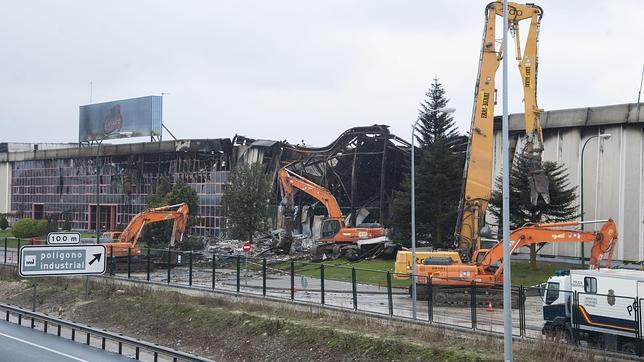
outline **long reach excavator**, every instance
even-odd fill
[[[501,61],[507,52],[503,44],[498,43],[495,32],[497,17],[503,17],[502,0],[487,4],[485,11],[485,25],[479,63],[478,76],[475,89],[472,121],[464,173],[463,189],[455,231],[455,251],[416,252],[416,259],[418,280],[422,281],[424,276],[434,276],[433,285],[451,288],[454,293],[462,292],[461,286],[476,283],[489,285],[502,283],[502,267],[492,272],[494,265],[500,262],[500,258],[503,242],[496,243],[485,223],[486,210],[492,194],[494,141],[495,75]],[[542,166],[543,136],[540,124],[540,114],[544,111],[537,106],[537,54],[538,36],[543,9],[535,4],[520,4],[509,2],[508,7],[508,21],[509,29],[514,38],[516,53],[523,91],[525,137],[519,142],[522,155],[527,161],[531,203],[537,205],[540,196],[546,204],[550,202],[548,179]],[[603,231],[598,234],[566,230],[557,228],[574,224],[540,224],[515,230],[512,234],[511,241],[518,240],[516,235],[525,235],[521,242],[513,244],[513,249],[537,242],[590,241],[597,237],[612,241],[617,233],[610,220],[604,228],[611,230],[609,238]],[[411,251],[398,251],[395,270],[397,279],[406,279],[411,271]],[[521,46],[519,23],[524,20],[529,20],[528,32],[523,52]],[[570,235],[578,236],[589,240],[580,240]],[[554,237],[564,234],[563,238]],[[423,297],[422,291],[417,295]],[[483,248],[492,245],[490,249]],[[439,298],[449,293],[445,292]]]

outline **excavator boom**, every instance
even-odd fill
[[[455,242],[464,260],[470,260],[473,252],[481,247],[481,237],[480,233],[491,196],[494,137],[493,133],[495,97],[495,76],[501,60],[506,52],[502,45],[498,49],[495,34],[497,16],[502,16],[502,1],[497,1],[487,5],[477,82],[475,89],[471,131],[464,173],[463,191],[455,233]],[[519,70],[521,75],[524,95],[524,105],[526,138],[523,153],[528,158],[529,170],[528,178],[531,186],[531,202],[536,205],[538,194],[548,203],[548,180],[541,166],[541,156],[543,149],[543,137],[538,115],[544,110],[538,108],[536,99],[538,30],[543,12],[541,8],[533,4],[525,4],[509,3],[509,26],[514,36]],[[524,52],[521,52],[519,28],[519,21],[530,19],[530,24]]]
[[[173,230],[170,242],[170,247],[174,247],[176,241],[181,242],[187,225],[189,208],[185,202],[180,204],[172,205],[156,208],[146,210],[134,216],[116,241],[107,246],[109,256],[126,256],[130,248],[130,255],[136,255],[140,254],[140,250],[136,246],[143,230],[144,226],[161,221],[174,220]]]

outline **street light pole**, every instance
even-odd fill
[[[105,137],[105,135],[99,142],[97,139],[97,150],[95,163],[96,169],[96,210],[95,214],[96,236],[96,243],[99,244],[100,242],[100,234],[101,230],[100,223],[100,181],[101,167],[99,166],[100,150],[101,144]]]
[[[416,242],[415,219],[415,132],[420,120],[419,117],[412,126],[411,139],[411,239],[412,252],[411,275],[412,318],[416,320],[417,316],[416,302],[417,296],[416,271]],[[434,111],[449,114],[455,113],[455,109],[451,108],[441,108]]]
[[[96,217],[95,221],[96,229],[96,243],[99,244],[100,242],[100,235],[101,231],[100,220],[100,181],[101,171],[102,167],[99,165],[100,157],[100,150],[102,142],[107,138],[108,134],[105,134],[100,140],[96,139],[95,140],[97,144],[97,148],[95,164],[96,168],[96,211],[95,213]],[[118,135],[124,137],[131,137],[133,134],[133,132],[127,131],[117,132],[109,134],[109,135]]]
[[[584,208],[583,204],[584,198],[583,199],[584,183],[584,154],[586,146],[591,139],[598,138],[609,139],[611,136],[611,134],[598,134],[590,137],[585,141],[582,147],[580,165],[580,212],[581,230],[584,231]],[[585,266],[585,256],[584,243],[580,241],[581,261],[581,265],[583,269]]]

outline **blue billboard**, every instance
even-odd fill
[[[160,136],[162,131],[162,96],[148,96],[142,97],[80,106],[79,113],[79,142],[90,141],[98,141],[112,138],[155,136]]]

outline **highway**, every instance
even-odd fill
[[[50,362],[91,361],[126,361],[131,360],[123,356],[79,343],[75,342],[36,330],[34,330],[1,320],[0,323],[0,361],[10,361],[14,362],[27,361],[45,361]]]

